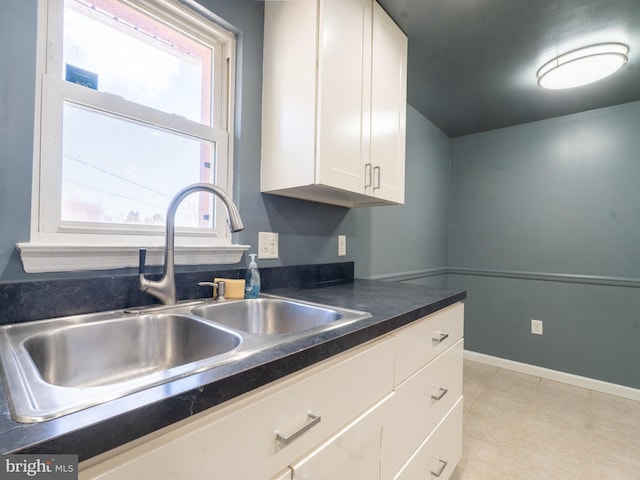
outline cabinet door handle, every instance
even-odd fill
[[[446,467],[448,463],[448,462],[439,458],[435,457],[432,457],[439,463],[437,471],[435,471],[432,469],[430,469],[432,475],[436,477],[440,477]]]
[[[437,387],[437,393],[434,394],[434,393],[431,394],[431,398],[437,401],[442,399],[446,394],[448,391],[449,390],[441,387]]]
[[[440,332],[435,332],[435,336],[432,337],[433,341],[437,343],[441,343],[443,341],[448,338],[449,334],[448,333]]]
[[[321,421],[321,416],[313,415],[310,411],[308,414],[308,420],[306,424],[296,431],[288,436],[286,436],[276,431],[275,433],[276,439],[286,445],[294,440],[308,430],[317,424]]]
[[[373,185],[372,178],[372,165],[371,163],[367,163],[366,165],[365,163],[365,188],[369,188]]]
[[[373,168],[374,178],[376,181],[374,186],[374,190],[376,189],[380,189],[380,184],[381,168],[378,166],[377,166]],[[376,172],[377,170],[377,174],[376,176]]]

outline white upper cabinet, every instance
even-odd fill
[[[404,182],[407,38],[388,15],[372,0],[286,0],[265,3],[261,190],[265,192],[349,207],[395,204],[404,202]]]

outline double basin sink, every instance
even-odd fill
[[[264,298],[218,302],[208,301],[193,301],[169,307],[141,308],[130,313],[126,311],[106,312],[0,326],[0,364],[11,415],[16,421],[29,423],[49,420],[206,370],[303,337],[314,335],[368,317],[369,313],[303,302],[280,297],[269,296]]]

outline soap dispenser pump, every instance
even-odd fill
[[[256,254],[248,254],[251,259],[246,273],[245,280],[245,299],[258,298],[260,290],[260,274],[257,265],[255,261]]]

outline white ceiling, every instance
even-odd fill
[[[408,103],[428,118],[449,136],[454,137],[633,101],[640,100],[640,0],[377,0],[409,36]],[[536,71],[544,63],[557,55],[581,46],[607,41],[623,42],[630,46],[629,63],[615,75],[594,84],[570,90],[556,91],[544,90],[537,86]]]

